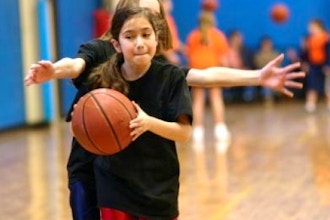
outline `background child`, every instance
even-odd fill
[[[318,94],[324,94],[324,85],[325,79],[324,70],[326,66],[328,59],[327,49],[327,45],[329,42],[329,37],[324,25],[322,21],[318,19],[314,19],[309,22],[308,27],[309,35],[307,39],[307,53],[308,73],[306,79],[306,99],[305,108],[307,112],[314,112],[316,108],[316,104],[318,99]],[[328,98],[328,106],[330,106],[330,93],[327,94]]]
[[[214,66],[226,66],[228,63],[228,58],[229,48],[227,40],[224,34],[216,27],[216,23],[214,13],[210,11],[202,11],[198,20],[198,28],[194,30],[188,35],[186,44],[187,48],[187,54],[186,54],[189,67],[194,68],[203,69]],[[229,139],[230,134],[225,123],[225,110],[222,92],[221,88],[209,88],[210,103],[212,108],[213,117],[215,125],[214,132],[216,139],[221,140]],[[204,141],[204,119],[205,97],[204,88],[198,87],[194,87],[192,90],[193,101],[194,123],[193,138],[197,141]]]
[[[254,64],[256,68],[259,68],[263,66],[271,60],[275,58],[279,55],[279,52],[274,48],[274,44],[272,38],[268,36],[263,36],[260,41],[259,49],[258,50],[254,56]],[[261,88],[261,95],[265,102],[266,100],[266,104],[272,103],[274,100],[274,96],[273,92],[269,89],[265,88]]]

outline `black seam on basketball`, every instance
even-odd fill
[[[118,101],[118,103],[120,103],[124,109],[125,109],[127,114],[129,115],[130,119],[133,119],[133,116],[132,115],[126,106],[121,100],[114,96],[110,94],[105,94],[107,95]]]
[[[114,128],[111,122],[107,116],[106,115],[101,105],[97,99],[95,97],[93,93],[91,93],[91,96],[99,107],[99,108],[101,111],[101,112],[108,123],[111,129],[114,134],[115,139],[117,143],[117,145],[120,151],[124,148],[122,147],[120,142],[117,136],[117,133]]]
[[[96,144],[92,139],[89,134],[87,128],[87,126],[85,122],[85,112],[84,114],[85,110],[85,106],[88,99],[92,97],[90,96],[88,97],[86,97],[86,99],[83,104],[82,113],[82,118],[83,126],[85,133],[87,137],[90,142],[94,147],[95,148],[101,153],[107,153],[103,151],[96,145]]]
[[[124,108],[129,115],[132,120],[133,118],[133,117],[128,109],[121,100],[120,101],[117,97],[110,95],[112,94],[105,94],[113,98],[119,102]]]

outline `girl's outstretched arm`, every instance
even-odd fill
[[[300,66],[299,62],[282,67],[279,67],[284,58],[283,53],[277,57],[269,62],[262,69],[254,70],[249,70],[237,69],[222,67],[212,67],[204,69],[190,69],[187,76],[187,81],[190,86],[212,87],[216,87],[251,86],[261,86],[269,88],[280,92],[292,98],[293,94],[288,88],[302,88],[302,83],[297,82],[293,81],[296,79],[305,77],[305,73],[301,71],[296,71]]]
[[[43,60],[39,61],[35,64],[32,64],[27,74],[24,79],[25,86],[28,86],[33,84],[37,84],[49,81],[53,79],[59,79],[70,78],[72,79],[78,77],[80,73],[84,70],[86,64],[84,60],[80,58],[64,58],[54,63],[47,61]]]

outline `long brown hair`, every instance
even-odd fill
[[[91,89],[102,87],[107,88],[111,88],[121,92],[127,94],[129,90],[127,82],[124,78],[121,71],[121,67],[124,62],[124,58],[122,53],[115,53],[109,60],[95,68],[92,71],[89,78],[89,85]],[[151,25],[156,35],[156,39],[161,33],[162,27],[158,27],[162,24],[162,20],[157,16],[153,14],[150,10],[146,8],[134,7],[124,7],[126,8],[121,8],[116,11],[113,17],[110,30],[111,35],[113,40],[119,41],[119,35],[122,28],[126,21],[132,18],[137,16],[141,16],[147,19]],[[158,47],[157,50],[161,50]]]
[[[215,17],[213,12],[205,10],[204,10],[200,13],[199,18],[199,29],[201,33],[201,44],[206,45],[208,44],[208,35],[207,33],[209,28],[215,26]]]
[[[161,50],[168,50],[173,48],[172,39],[171,33],[167,22],[166,19],[166,14],[163,5],[162,0],[157,0],[159,4],[159,7],[160,13],[158,14],[159,18],[163,20],[162,29],[162,34],[158,37]],[[115,10],[116,11],[122,8],[131,7],[139,7],[140,0],[120,0],[117,4]],[[100,37],[103,40],[110,40],[111,38],[111,32],[110,34],[111,25],[110,28],[105,34]]]

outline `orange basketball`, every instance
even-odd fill
[[[204,10],[211,11],[215,11],[218,7],[219,5],[218,0],[202,0],[201,5],[201,6]]]
[[[287,6],[281,3],[279,3],[272,6],[270,15],[272,20],[276,23],[283,23],[287,21],[289,17],[289,10]]]
[[[135,108],[130,100],[123,94],[117,91],[111,89],[101,88],[92,91],[84,95],[78,102],[74,109],[72,116],[72,128],[73,134],[77,141],[89,152],[100,155],[112,155],[125,149],[132,141],[130,134],[131,131],[129,127],[130,121],[135,118],[137,114]]]

